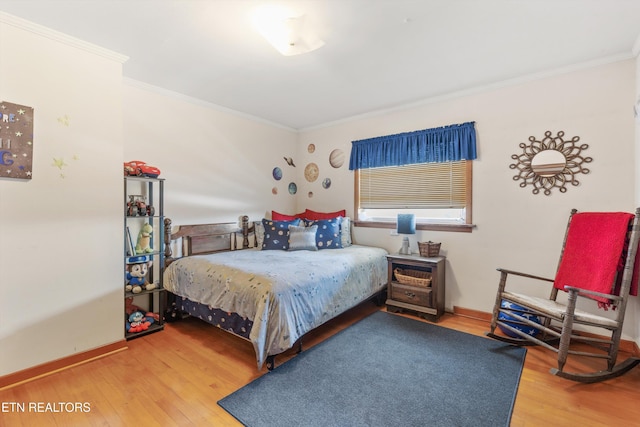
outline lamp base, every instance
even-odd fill
[[[411,253],[410,248],[409,241],[408,237],[405,236],[403,239],[402,243],[402,247],[399,249],[398,253],[404,255],[410,255]]]

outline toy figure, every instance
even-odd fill
[[[142,290],[151,290],[155,289],[156,285],[148,282],[147,277],[148,272],[153,262],[148,260],[149,256],[138,256],[136,257],[129,257],[127,260],[127,266],[125,290],[136,294],[142,292]]]

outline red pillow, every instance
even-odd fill
[[[293,216],[280,213],[272,210],[272,220],[277,221],[288,221],[300,218],[300,219],[304,218],[305,212],[300,213]]]
[[[339,216],[346,217],[346,210],[344,210],[333,212],[325,212],[327,213],[312,211],[313,210],[306,209],[304,213],[304,218],[312,220],[316,220],[331,219],[335,218]]]

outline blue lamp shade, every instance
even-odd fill
[[[416,233],[416,229],[415,214],[397,214],[397,234],[404,234],[404,236],[401,249],[399,250],[399,254],[407,255],[411,254],[410,247],[409,239],[407,235]]]
[[[414,214],[397,214],[397,234],[416,234],[416,222]]]

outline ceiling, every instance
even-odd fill
[[[128,56],[123,68],[125,77],[246,114],[292,129],[302,130],[382,110],[387,110],[526,76],[535,76],[575,67],[633,57],[634,44],[640,34],[640,0],[298,0],[294,1],[230,0],[0,0],[0,10]],[[310,53],[294,56],[282,56],[251,27],[251,14],[256,7],[266,3],[285,4],[314,24],[325,45]]]

